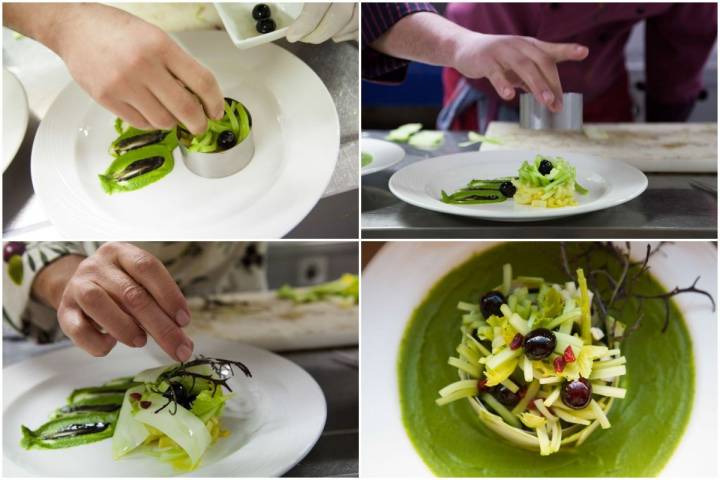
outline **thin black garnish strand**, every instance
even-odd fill
[[[159,391],[156,386],[150,387],[152,391],[167,397],[167,402],[154,412],[158,413],[166,408],[172,403],[173,407],[172,415],[176,415],[178,403],[177,391],[183,388],[181,382],[174,380],[184,377],[190,377],[192,380],[192,385],[188,393],[191,395],[195,387],[197,378],[210,382],[213,386],[213,397],[219,387],[225,387],[227,391],[232,392],[232,390],[226,382],[236,374],[232,366],[239,368],[246,377],[252,377],[250,370],[242,363],[236,361],[200,356],[192,361],[183,363],[159,375],[155,385],[157,385],[163,382],[167,382],[169,386],[164,392]],[[210,375],[206,375],[188,371],[188,369],[200,365],[209,365],[217,377]]]
[[[565,243],[561,243],[560,248],[563,270],[570,279],[577,281],[575,274],[576,268],[583,268],[586,273],[588,288],[593,294],[593,306],[609,344],[621,341],[638,329],[644,316],[643,306],[646,300],[659,300],[664,303],[665,317],[661,331],[665,333],[669,326],[671,307],[670,301],[674,296],[685,293],[701,294],[709,299],[714,312],[716,308],[715,300],[709,292],[697,287],[699,275],[689,287],[682,288],[677,286],[666,293],[648,295],[634,290],[642,276],[650,271],[649,262],[651,258],[661,252],[667,242],[662,242],[653,248],[648,243],[643,260],[634,262],[630,256],[630,243],[626,242],[624,250],[610,242],[591,242],[589,246],[570,258]],[[615,317],[620,315],[627,301],[632,299],[636,301],[635,312],[635,321],[627,327],[622,335],[615,336]],[[595,260],[597,252],[607,252],[609,259],[599,266]],[[616,270],[619,265],[619,275],[613,276],[610,272],[611,262],[616,262],[612,265]]]

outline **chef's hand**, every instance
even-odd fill
[[[471,33],[464,42],[459,42],[451,65],[467,78],[487,78],[502,99],[511,100],[515,95],[515,88],[520,88],[533,94],[537,101],[556,112],[562,110],[562,87],[557,68],[557,63],[568,61],[580,61],[588,56],[588,48],[578,44],[556,43],[545,42],[529,37]]]
[[[97,4],[49,4],[15,3],[4,6],[4,24],[45,44],[62,58],[76,82],[98,103],[137,128],[146,129],[170,129],[181,121],[194,135],[206,131],[208,118],[222,118],[224,99],[217,82],[212,73],[187,53],[162,30],[126,12],[109,6]]]
[[[60,328],[76,345],[95,356],[106,356],[118,341],[132,347],[143,347],[147,341],[147,335],[152,336],[161,348],[176,361],[187,361],[191,356],[194,344],[181,328],[189,324],[190,316],[186,300],[169,273],[158,259],[136,246],[126,243],[105,243],[90,257],[70,256],[63,257],[45,267],[34,280],[33,295],[39,300],[56,309]]]
[[[299,41],[307,43],[318,44],[326,41],[331,38],[336,42],[352,40],[357,40],[358,32],[358,2],[339,2],[337,3],[305,3],[299,17],[290,25],[286,37],[289,42],[295,42]]]

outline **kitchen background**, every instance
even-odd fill
[[[421,123],[427,128],[433,128],[442,102],[441,68],[417,63],[411,63],[406,81],[401,88],[363,81],[362,86],[363,116],[362,121],[364,129],[392,129],[412,118]],[[631,93],[635,106],[634,113],[636,121],[643,121],[645,116],[643,87],[645,78],[644,47],[645,22],[640,22],[634,27],[626,49],[626,63],[631,79]],[[688,122],[711,122],[717,120],[717,44],[705,67],[703,77],[704,89]],[[444,12],[446,3],[432,3],[439,12]]]

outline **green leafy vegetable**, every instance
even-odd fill
[[[444,132],[440,131],[436,131],[424,130],[412,135],[408,141],[408,144],[416,148],[424,150],[434,150],[441,146],[444,142]]]
[[[387,140],[398,142],[407,142],[411,136],[418,132],[422,129],[422,123],[411,123],[402,125],[396,129],[390,131],[386,137]]]
[[[337,280],[307,288],[293,288],[287,285],[280,288],[277,292],[278,297],[291,300],[298,303],[308,303],[323,300],[332,297],[344,299],[357,305],[359,296],[359,283],[357,275],[349,274],[344,274]]]
[[[110,194],[131,191],[144,187],[161,179],[171,172],[174,166],[172,151],[162,144],[155,144],[130,151],[118,157],[113,161],[104,174],[99,175],[101,185],[106,193]]]

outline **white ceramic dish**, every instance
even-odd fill
[[[114,378],[136,373],[147,368],[172,362],[165,357],[158,359],[146,349],[135,350],[119,345],[108,357],[96,359],[76,348],[68,348],[19,363],[3,369],[3,430],[3,476],[71,476],[76,477],[169,476],[178,474],[172,467],[146,455],[134,454],[117,461],[112,461],[111,440],[106,440],[82,446],[58,450],[23,450],[19,445],[21,424],[38,427],[55,408],[63,404],[70,391],[81,386],[96,385]],[[246,419],[223,417],[223,424],[232,433],[209,448],[198,469],[185,475],[230,477],[239,476],[265,477],[282,475],[304,457],[316,442],[325,426],[326,404],[321,389],[310,375],[292,362],[267,351],[237,343],[196,341],[196,351],[221,358],[236,359],[246,364],[253,374],[252,380],[240,380],[248,383],[248,391],[254,398],[256,406]]]
[[[270,44],[244,51],[236,50],[222,31],[184,32],[177,37],[183,45],[214,72],[225,95],[241,101],[253,115],[253,136],[255,151],[252,162],[240,172],[224,178],[210,179],[197,176],[188,170],[176,149],[174,170],[165,178],[140,190],[108,196],[102,190],[97,178],[112,161],[106,150],[116,136],[113,115],[97,105],[75,84],[69,85],[54,102],[40,126],[33,146],[32,163],[33,185],[49,217],[63,236],[72,239],[206,239],[273,238],[282,237],[302,220],[323,195],[337,161],[339,148],[339,121],[332,98],[320,79],[305,63],[281,48]]]
[[[21,145],[26,132],[29,120],[29,110],[27,98],[25,91],[22,85],[16,76],[3,67],[3,104],[2,108],[3,116],[3,171],[9,166]]]
[[[366,477],[384,476],[425,477],[433,475],[414,449],[402,424],[396,366],[398,351],[405,327],[413,312],[436,282],[475,253],[490,248],[490,242],[396,242],[384,246],[362,273],[362,320],[361,343],[363,350],[361,369],[361,432],[361,470]],[[696,375],[694,403],[688,426],[674,454],[662,472],[663,476],[686,477],[711,477],[717,475],[717,319],[705,298],[699,295],[681,295],[674,298],[683,313],[692,338]],[[710,243],[680,242],[664,246],[664,254],[654,255],[650,262],[653,274],[664,286],[689,285],[700,275],[698,287],[717,293],[717,251]],[[637,242],[633,250],[639,256],[644,254],[644,242]]]
[[[227,32],[230,36],[235,46],[241,49],[246,49],[277,40],[285,37],[289,26],[300,14],[304,3],[268,3],[272,12],[271,17],[275,20],[277,27],[275,31],[265,34],[259,34],[256,29],[256,22],[252,17],[252,11],[256,3],[224,2],[215,2],[214,4]]]
[[[361,152],[368,153],[374,157],[372,161],[369,165],[361,167],[361,175],[366,175],[381,171],[391,167],[402,161],[405,156],[405,152],[402,147],[391,142],[372,138],[363,138],[361,141]]]
[[[410,165],[396,172],[389,181],[389,189],[400,199],[415,206],[439,212],[484,219],[503,221],[537,221],[563,217],[605,209],[624,203],[640,195],[647,187],[647,179],[641,171],[622,162],[602,159],[581,154],[559,152],[499,151],[471,152],[431,158]],[[454,205],[443,203],[440,199],[442,189],[449,193],[466,185],[471,179],[484,178],[489,179],[515,175],[524,160],[532,161],[538,153],[561,156],[576,167],[577,181],[590,191],[587,195],[575,195],[579,205],[565,208],[535,208],[516,204],[512,201],[492,204],[468,205]]]

